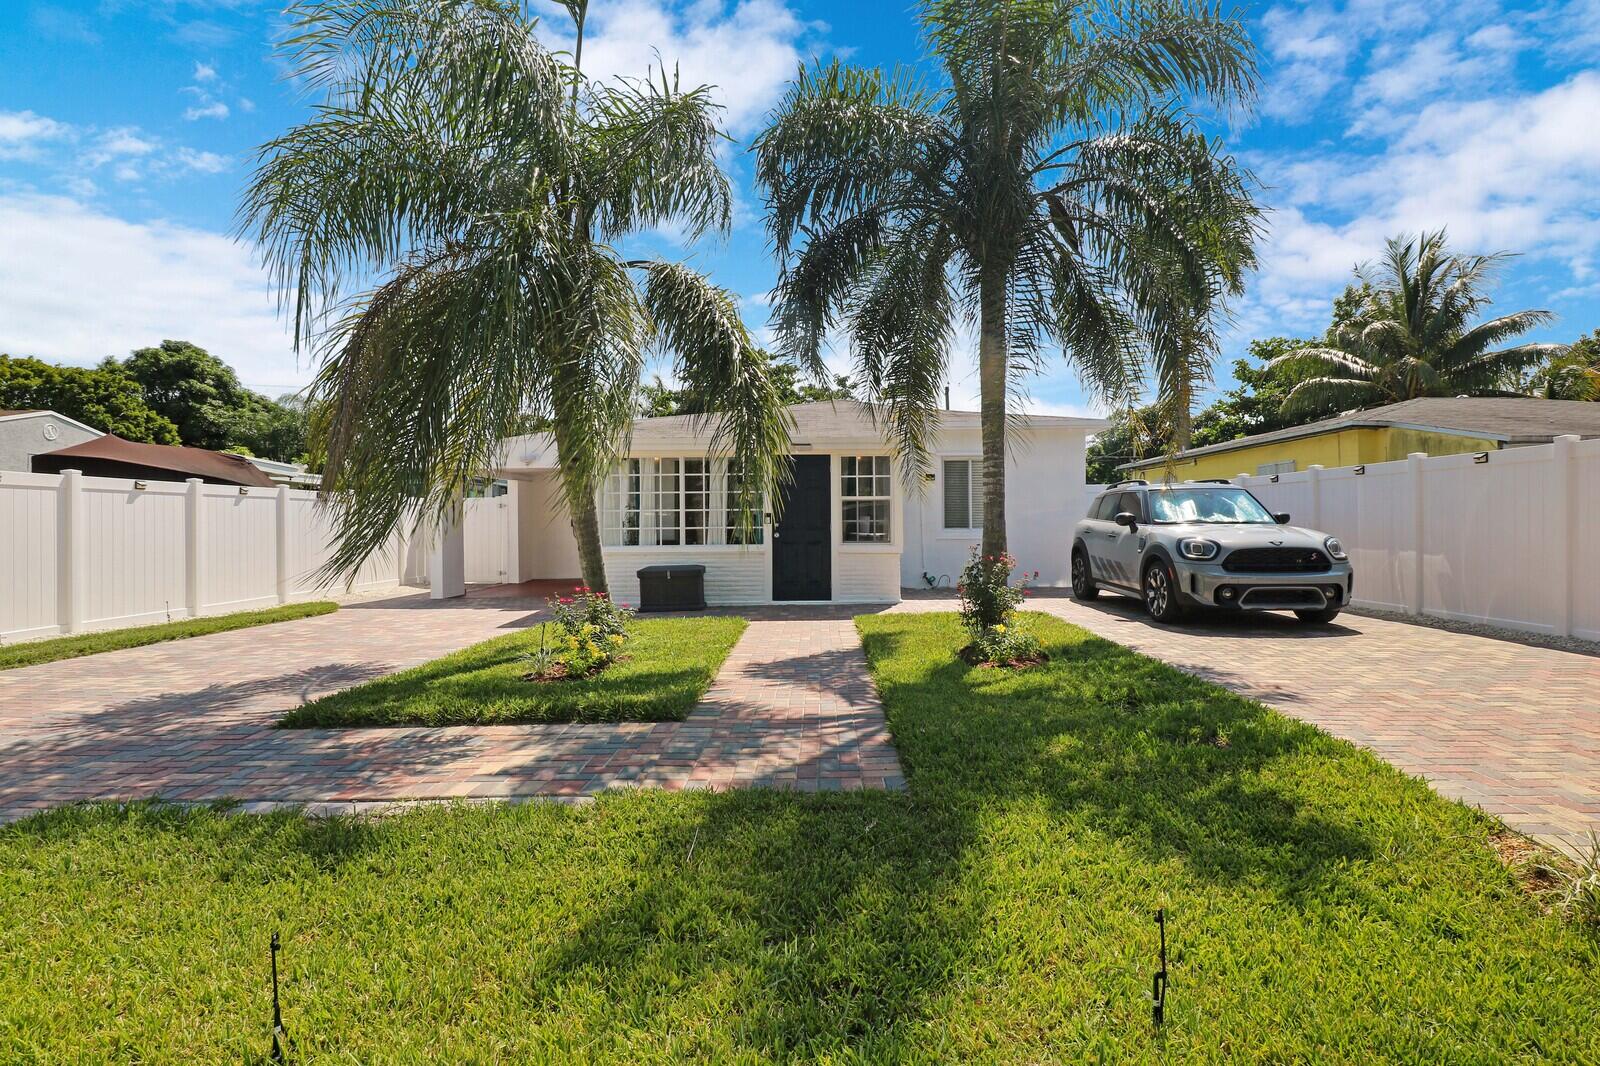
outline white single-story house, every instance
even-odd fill
[[[953,586],[981,532],[982,495],[980,421],[977,412],[942,411],[928,470],[911,483],[868,407],[853,400],[791,406],[794,477],[776,517],[768,506],[746,534],[730,509],[728,461],[708,456],[709,430],[702,420],[682,415],[635,421],[628,452],[602,488],[599,510],[608,582],[618,602],[637,604],[639,568],[660,563],[704,564],[705,600],[715,606],[799,601],[853,603],[898,601],[903,587]],[[1014,417],[1008,436],[1007,506],[1009,547],[1024,570],[1038,570],[1041,585],[1069,585],[1070,531],[1085,507],[1085,438],[1107,424],[1093,418],[1023,415]],[[569,579],[579,574],[577,547],[560,490],[553,441],[545,434],[507,439],[495,475],[507,481],[515,531],[512,570],[517,581]],[[434,554],[435,596],[457,595],[464,582],[461,537],[445,534]]]

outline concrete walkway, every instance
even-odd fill
[[[1404,771],[1422,777],[1440,794],[1477,806],[1543,842],[1571,850],[1600,830],[1600,657],[1346,613],[1329,627],[1303,627],[1290,615],[1201,616],[1175,628],[1154,625],[1134,601],[1106,595],[1093,604],[1081,604],[1054,590],[1039,590],[1029,605],[1257,700],[1367,748]],[[896,610],[951,609],[952,600],[945,597],[909,600]]]
[[[330,615],[0,672],[0,821],[76,800],[149,797],[188,802],[234,797],[257,809],[276,804],[355,805],[460,797],[580,796],[617,786],[642,785],[672,789],[766,785],[814,790],[903,787],[902,776],[848,611],[758,611],[702,705],[679,723],[366,729],[277,730],[271,723],[299,703],[538,621],[540,602],[499,595],[436,603],[417,597],[355,604]]]

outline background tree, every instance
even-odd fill
[[[658,346],[676,355],[675,375],[708,400],[713,452],[734,457],[745,475],[734,480],[741,516],[786,473],[787,424],[769,374],[728,293],[677,263],[623,258],[616,244],[639,230],[675,221],[693,238],[729,226],[731,194],[716,161],[717,110],[704,87],[685,90],[665,74],[600,86],[580,74],[586,3],[568,0],[579,33],[571,66],[542,47],[520,5],[468,0],[320,0],[292,8],[293,32],[282,48],[285,64],[320,96],[311,118],[265,145],[240,211],[293,306],[296,343],[313,349],[321,366],[310,399],[326,410],[324,487],[331,490],[338,541],[329,569],[350,572],[408,522],[445,515],[496,457],[500,440],[533,423],[551,426],[586,583],[606,589],[595,496],[601,478],[611,469],[633,414],[646,352]],[[350,293],[376,276],[377,288]]]
[[[177,426],[182,443],[190,446],[239,453],[293,462],[306,448],[304,419],[299,413],[243,386],[232,367],[203,348],[184,340],[164,340],[157,346],[138,349],[120,363],[109,358],[103,366],[119,368],[139,384],[149,405]]]
[[[96,368],[58,366],[33,358],[0,355],[0,409],[50,409],[94,428],[137,442],[173,445],[181,443],[176,425],[147,404],[140,385],[113,360]]]
[[[780,403],[784,405],[854,399],[854,391],[848,375],[832,375],[831,380],[821,383],[807,379],[794,363],[783,360],[772,362],[771,375]],[[641,417],[653,417],[684,414],[707,414],[713,411],[707,401],[684,388],[671,388],[658,377],[641,388],[638,410]]]
[[[927,0],[920,15],[940,79],[927,88],[914,76],[834,64],[801,71],[755,148],[781,268],[774,315],[781,353],[820,376],[824,338],[837,326],[851,342],[863,397],[882,405],[891,437],[913,471],[924,466],[950,346],[961,322],[976,325],[985,488],[983,551],[996,555],[1006,548],[1005,426],[1012,388],[1056,345],[1111,408],[1134,404],[1147,367],[1183,441],[1196,387],[1207,378],[1215,346],[1211,318],[1225,296],[1240,291],[1258,224],[1245,173],[1196,127],[1185,107],[1191,100],[1228,108],[1251,99],[1256,81],[1250,42],[1242,23],[1211,5],[1183,0],[1066,4],[1048,0]]]
[[[1541,398],[1586,401],[1600,401],[1600,328],[1573,343],[1566,352],[1554,356],[1530,375],[1518,390]]]
[[[1310,342],[1284,337],[1273,337],[1250,342],[1247,358],[1233,361],[1232,373],[1237,385],[1196,415],[1190,444],[1196,448],[1303,424],[1324,416],[1324,412],[1311,409],[1286,414],[1282,404],[1297,380],[1288,368],[1273,362],[1287,353],[1304,348]]]
[[[1298,379],[1284,402],[1286,412],[1360,409],[1424,396],[1513,395],[1506,385],[1529,368],[1565,351],[1564,345],[1533,343],[1496,347],[1552,320],[1551,312],[1526,309],[1475,323],[1490,301],[1484,290],[1508,254],[1451,255],[1444,230],[1413,237],[1404,235],[1389,240],[1381,261],[1358,268],[1358,277],[1366,287],[1347,321],[1334,323],[1333,334],[1323,346],[1303,348],[1276,358],[1270,366],[1287,370]]]

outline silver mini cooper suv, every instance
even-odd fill
[[[1103,590],[1139,597],[1152,617],[1165,624],[1178,621],[1192,608],[1235,610],[1290,610],[1307,623],[1329,623],[1350,600],[1354,576],[1346,553],[1338,539],[1318,531],[1289,525],[1290,514],[1270,512],[1249,490],[1223,481],[1196,481],[1152,485],[1142,480],[1109,485],[1074,529],[1071,563],[1073,597],[1091,601]]]

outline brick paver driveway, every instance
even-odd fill
[[[355,604],[330,615],[0,672],[0,821],[75,800],[159,797],[184,802],[234,797],[259,808],[278,803],[357,804],[454,797],[574,796],[628,784],[678,788],[766,784],[803,790],[902,787],[903,779],[848,611],[750,611],[752,621],[702,705],[679,723],[367,729],[275,730],[273,720],[298,703],[534,622],[539,602],[504,596],[476,596],[439,605],[418,597]]]
[[[1478,806],[1525,833],[1557,846],[1574,847],[1600,828],[1600,658],[1346,613],[1328,628],[1303,627],[1289,615],[1208,616],[1172,628],[1154,625],[1133,601],[1105,595],[1091,606],[1044,589],[1030,604],[1116,642],[1223,685],[1372,750],[1398,768],[1426,779],[1440,794]],[[902,609],[946,608],[950,604],[915,599]]]

